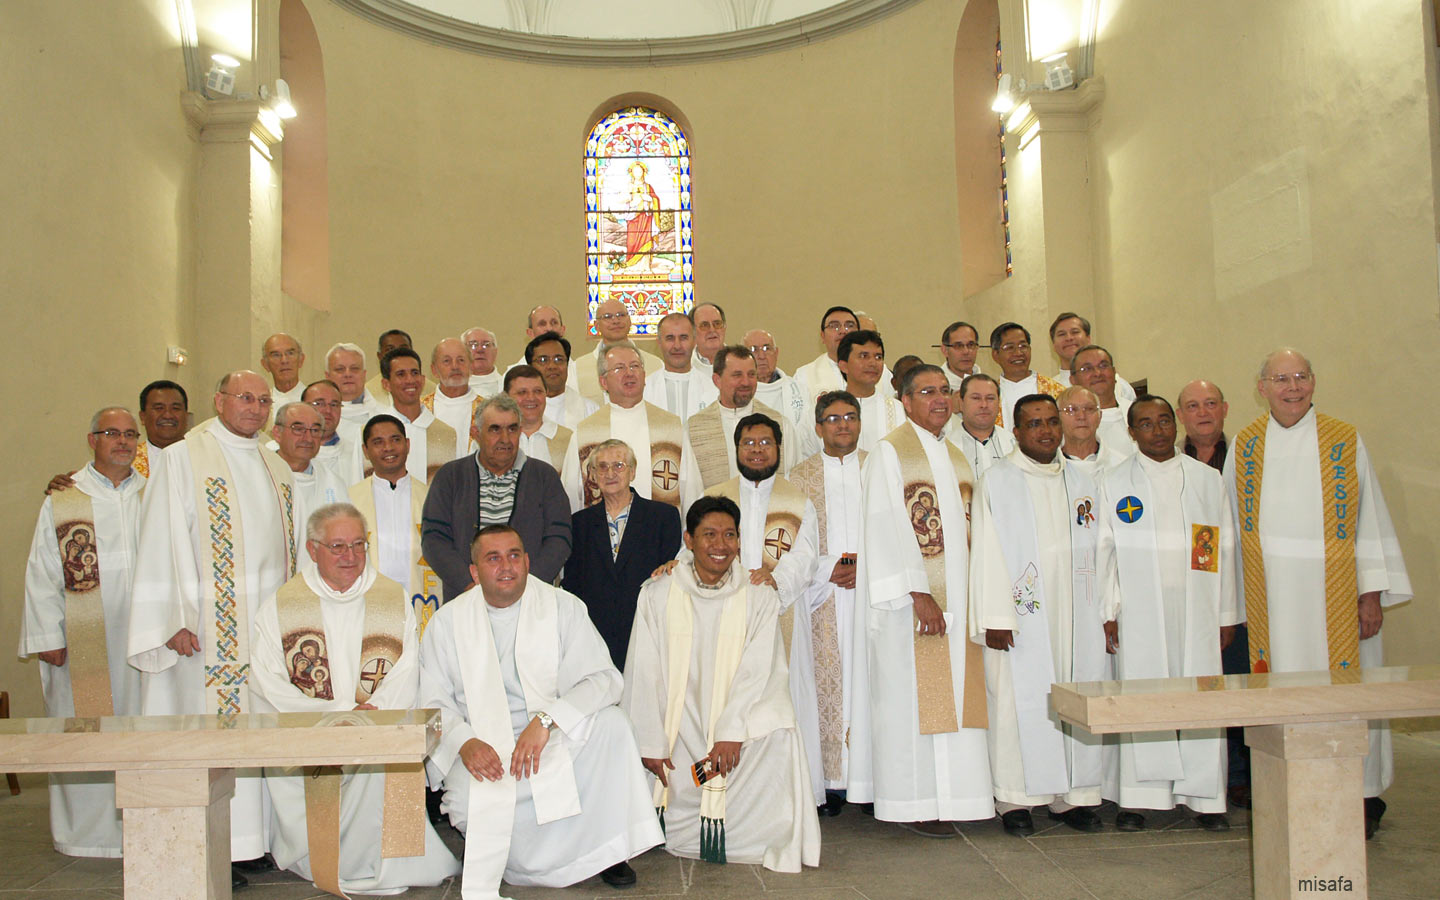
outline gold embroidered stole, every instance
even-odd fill
[[[52,510],[64,578],[65,610],[65,638],[75,717],[113,716],[112,686],[109,673],[104,611],[100,581],[98,533],[95,524],[92,498],[77,486],[51,495]]]
[[[573,430],[564,426],[556,425],[556,432],[553,436],[546,439],[548,452],[553,465],[558,470],[562,464],[574,434]]]
[[[148,448],[149,444],[148,439],[142,439],[137,442],[137,450],[133,461],[132,466],[139,474],[148,479],[150,474],[150,465],[148,455]]]
[[[701,489],[708,492],[711,488],[731,479],[731,461],[735,456],[734,435],[725,431],[721,414],[722,407],[717,400],[689,417],[686,427],[689,432],[691,449],[695,456],[702,483]],[[784,420],[780,413],[758,401],[752,401],[752,412],[763,413],[782,425]]]
[[[1037,387],[1036,392],[1047,395],[1058,400],[1059,395],[1065,390],[1065,386],[1053,378],[1037,373]],[[999,428],[1005,427],[1003,403],[1002,408],[997,415],[994,427]]]
[[[187,438],[194,477],[203,540],[208,540],[209,569],[202,577],[202,603],[198,614],[205,619],[205,685],[207,710],[220,714],[238,714],[248,711],[249,640],[251,624],[248,619],[244,532],[236,486],[217,437],[209,429]],[[281,513],[287,578],[294,576],[296,555],[294,517],[294,491],[291,469],[278,455],[260,443],[256,448],[266,468]],[[198,634],[202,631],[199,623],[185,622],[185,626]],[[224,428],[218,422],[210,428]]]
[[[298,574],[277,591],[276,608],[289,682],[309,698],[334,700],[327,641],[321,612],[322,600]],[[364,596],[365,614],[360,653],[360,672],[354,696],[355,704],[368,703],[402,655],[404,639],[404,591],[399,584],[379,574]],[[304,767],[308,846],[315,885],[331,894],[346,896],[339,886],[340,822],[342,770],[340,766]],[[385,764],[381,858],[424,855],[424,777],[422,764]]]
[[[914,650],[920,734],[952,733],[961,728],[988,728],[982,654],[965,639],[960,642],[966,647],[962,715],[957,722],[953,685],[949,635],[924,635],[915,633]],[[882,439],[893,446],[900,464],[904,501],[925,568],[931,596],[942,611],[948,611],[945,566],[945,536],[934,473],[914,428],[907,422]],[[966,544],[970,541],[969,527],[973,480],[972,470],[958,447],[948,440],[941,442],[954,468],[965,512]],[[956,626],[968,635],[969,629],[957,621]]]
[[[812,613],[812,637],[819,717],[822,764],[825,780],[839,781],[843,774],[843,747],[845,742],[843,702],[843,656],[839,643],[837,607],[833,585],[825,601]],[[824,456],[822,452],[809,458],[793,467],[787,478],[813,503],[817,517],[819,556],[828,556],[827,511]],[[859,451],[856,458],[856,465],[862,467],[868,454]],[[828,580],[830,573],[821,571],[815,577]]]
[[[451,426],[437,417],[428,429],[433,429],[436,424],[443,426],[440,433],[427,429],[427,482],[436,468],[464,454],[459,449],[460,434]],[[450,443],[444,459],[439,459],[431,448],[435,446],[434,438],[448,432],[450,436]],[[420,401],[423,406],[433,414],[435,406],[435,390],[423,395]],[[469,421],[473,424],[475,412],[484,401],[485,397],[479,396],[478,391],[472,400]],[[467,441],[467,448],[473,448],[473,441]]]
[[[791,550],[798,536],[807,498],[804,493],[786,478],[775,475],[765,519],[761,563],[766,572],[772,571],[783,556]],[[794,603],[781,612],[779,621],[788,661],[794,630]],[[740,506],[740,477],[735,477],[707,491],[706,495],[727,497]],[[795,598],[795,602],[802,602],[801,598]]]
[[[645,407],[650,443],[651,467],[651,499],[680,507],[679,485],[681,468],[681,445],[683,438],[683,429],[679,418],[658,406],[642,401]],[[577,425],[574,440],[578,441],[578,458],[583,485],[583,501],[586,507],[601,500],[599,488],[585,473],[585,462],[598,444],[612,437],[611,412],[612,406],[607,403]]]
[[[1325,598],[1330,669],[1358,668],[1358,583],[1355,559],[1355,544],[1358,520],[1356,455],[1357,433],[1353,425],[1317,412],[1316,416],[1324,526]],[[1270,672],[1268,596],[1259,526],[1265,456],[1265,439],[1269,415],[1259,417],[1238,434],[1232,446],[1237,454],[1235,472],[1240,522],[1240,537],[1250,654],[1251,672]]]
[[[430,619],[441,605],[440,593],[441,583],[431,567],[424,560],[421,545],[423,506],[429,487],[408,475],[410,479],[410,503],[411,525],[410,557],[412,561],[409,582],[409,594],[421,637]],[[350,501],[363,515],[367,524],[367,538],[370,543],[370,558],[377,561],[380,557],[381,531],[378,526],[374,493],[374,475],[348,488]]]

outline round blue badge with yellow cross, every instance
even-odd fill
[[[1139,520],[1143,514],[1143,505],[1139,498],[1132,495],[1122,499],[1116,506],[1116,513],[1121,521],[1128,524]]]

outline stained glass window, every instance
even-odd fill
[[[589,332],[595,335],[594,318],[599,303],[619,298],[629,308],[635,334],[654,334],[660,319],[672,312],[688,312],[693,306],[690,156],[688,142],[679,125],[663,113],[647,107],[626,107],[603,117],[588,136],[585,159],[587,270]]]

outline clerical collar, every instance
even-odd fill
[[[982,438],[978,437],[965,426],[962,419],[959,427],[963,430],[966,435],[983,445],[988,443],[995,435],[996,431],[993,424],[988,437]]]
[[[1002,373],[1002,379],[1012,384],[1020,384],[1034,376],[1035,374],[1033,370],[1029,371],[1021,378],[1017,380],[1011,379]]]
[[[403,472],[400,477],[393,482],[387,479],[377,475],[376,479],[388,485],[392,491],[399,490],[400,484],[405,481],[406,476]]]
[[[1066,451],[1062,445],[1061,453],[1065,458],[1072,459],[1076,459],[1082,461],[1096,461],[1099,457],[1101,448],[1098,440],[1096,446],[1096,450],[1092,453],[1086,456],[1081,457]]]
[[[858,459],[859,448],[857,443],[857,448],[841,456],[834,456],[828,453],[822,453],[824,464],[841,466],[845,465],[847,461]]]
[[[241,449],[256,449],[259,445],[259,432],[252,436],[246,437],[233,432],[217,417],[210,432],[222,443]]]
[[[1024,470],[1028,470],[1040,474],[1046,474],[1050,475],[1057,474],[1062,470],[1064,455],[1058,452],[1053,460],[1048,463],[1042,463],[1035,460],[1017,448],[1012,455],[1017,466]]]

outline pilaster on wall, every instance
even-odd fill
[[[192,91],[182,95],[181,104],[193,136],[201,146],[196,192],[196,270],[194,308],[195,338],[191,353],[200,385],[212,384],[228,371],[258,365],[259,346],[284,321],[287,302],[280,290],[280,144],[284,137],[281,121],[269,107],[256,100],[212,100]]]

